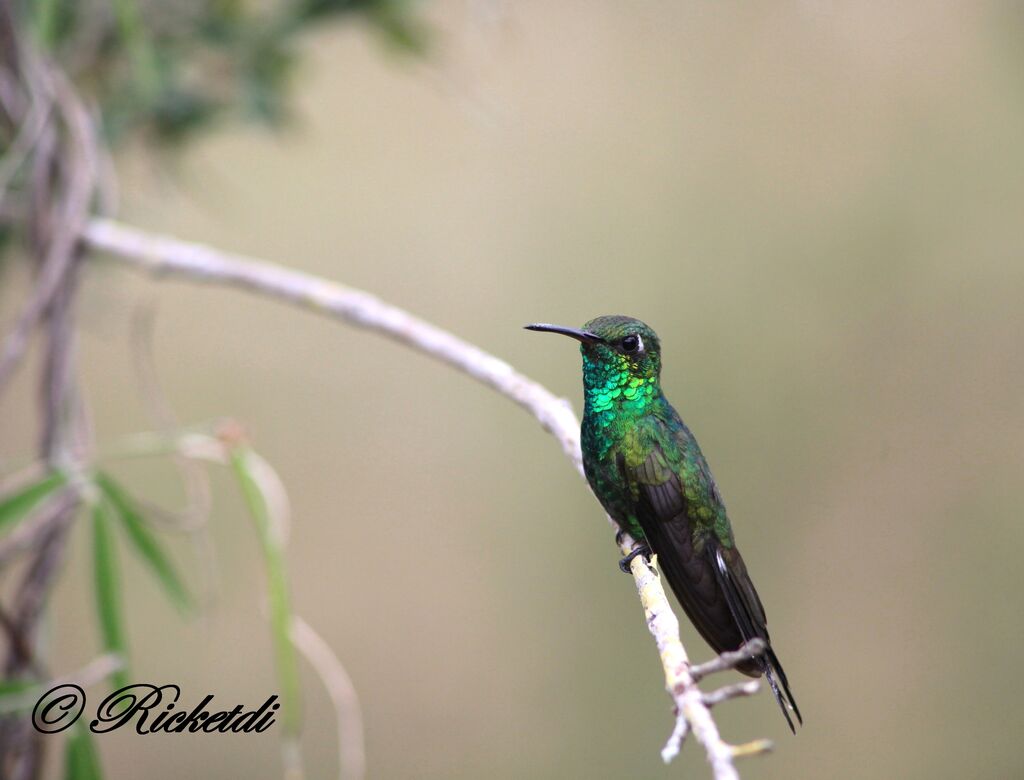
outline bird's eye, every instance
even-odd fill
[[[632,353],[642,349],[642,343],[639,336],[635,334],[628,335],[622,340],[621,345],[623,350],[628,353]]]

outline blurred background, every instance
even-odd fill
[[[168,157],[136,148],[117,157],[122,220],[283,264],[368,290],[488,349],[581,407],[579,354],[572,344],[522,331],[535,320],[577,325],[598,314],[624,313],[647,320],[663,338],[665,391],[697,435],[717,478],[807,726],[791,738],[768,692],[716,709],[717,722],[730,741],[772,737],[776,753],[741,764],[743,777],[1023,777],[1020,589],[1024,586],[1024,305],[1024,15],[1016,2],[873,4],[511,3],[450,0],[421,6],[434,43],[424,59],[395,55],[359,24],[328,25],[303,38],[292,122],[279,132],[233,124]],[[157,308],[153,350],[165,394],[184,423],[234,416],[285,481],[294,508],[289,557],[294,608],[328,640],[351,674],[364,706],[369,778],[708,777],[703,751],[692,741],[668,768],[658,755],[673,723],[656,652],[598,504],[549,436],[516,406],[463,376],[381,338],[241,293],[141,277],[116,264],[90,264],[79,301],[83,377],[100,445],[152,426],[133,374],[130,338],[139,304]],[[234,484],[214,470],[212,527],[220,597],[198,620],[182,621],[139,565],[125,556],[126,605],[136,678],[181,685],[185,701],[256,705],[276,689],[259,551]],[[96,738],[109,777],[280,777],[276,734],[140,736],[124,731]],[[55,670],[75,669],[97,654],[86,531],[79,527],[47,626]],[[24,371],[0,403],[0,465],[6,470],[30,456],[36,435],[33,374]],[[306,765],[311,779],[335,776],[333,709],[315,677],[304,667]],[[182,501],[170,465],[157,461],[118,468],[137,495],[172,505]],[[4,272],[0,317],[12,323],[25,293],[28,271],[15,265]],[[185,541],[173,548],[181,569],[197,580],[203,566]],[[684,619],[683,639],[696,661],[711,653]]]

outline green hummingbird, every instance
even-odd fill
[[[607,513],[641,545],[619,563],[625,572],[632,557],[653,552],[672,589],[695,627],[717,653],[734,650],[750,639],[761,638],[768,644],[763,654],[743,661],[736,669],[754,678],[764,674],[791,730],[795,731],[789,710],[803,723],[784,671],[770,643],[765,612],[736,544],[723,500],[696,439],[664,395],[660,386],[661,352],[658,336],[647,324],[630,317],[613,315],[594,318],[578,329],[540,323],[526,326],[529,330],[551,332],[569,336],[581,343],[585,403],[581,431],[583,462],[589,484]]]

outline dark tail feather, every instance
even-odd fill
[[[803,725],[802,716],[791,692],[785,672],[770,644],[764,618],[763,611],[748,577],[744,581],[749,587],[749,593],[739,587],[726,562],[721,549],[716,547],[710,549],[713,555],[714,569],[730,610],[744,640],[748,641],[756,637],[764,639],[766,643],[764,653],[757,660],[791,731],[795,734],[795,727],[789,712],[791,708],[801,726]]]
[[[789,714],[791,708],[799,723],[803,725],[801,713],[790,690],[787,677],[773,649],[769,646],[765,649],[762,661],[766,679],[791,731],[795,734],[795,727]]]

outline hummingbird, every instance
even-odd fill
[[[640,320],[616,314],[591,319],[580,329],[541,323],[524,326],[530,330],[557,333],[577,340],[581,346],[585,405],[581,428],[582,455],[586,479],[605,510],[639,545],[619,563],[624,572],[635,555],[655,556],[680,604],[701,635],[717,653],[735,650],[747,641],[758,637],[767,644],[763,653],[738,663],[737,670],[751,677],[765,676],[791,731],[795,732],[790,710],[802,725],[802,719],[781,664],[770,643],[765,612],[739,552],[721,494],[696,439],[661,390],[661,346],[656,332]]]

